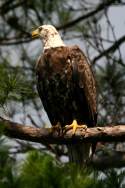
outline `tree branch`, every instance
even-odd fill
[[[101,170],[101,169],[103,170],[107,168],[114,168],[112,167],[117,168],[124,167],[125,165],[125,152],[117,151],[111,151],[108,153],[107,151],[107,154],[103,154],[103,156],[94,155],[93,159],[89,162],[89,166],[90,165],[96,168],[97,169]]]
[[[4,119],[0,117],[0,126],[4,125],[3,126],[5,135],[10,137],[13,138],[24,140],[40,143],[47,145],[48,144],[65,144],[74,143],[74,144],[82,142],[94,142],[101,141],[105,142],[110,141],[110,142],[117,141],[125,141],[125,125],[109,126],[103,127],[87,128],[87,130],[81,129],[82,128],[77,129],[75,136],[72,136],[72,130],[68,130],[64,135],[57,126],[57,128],[38,128],[24,125],[7,120]],[[102,156],[94,155],[93,159],[89,161],[88,160],[88,165],[92,166],[98,169],[104,169],[113,167],[117,168],[125,166],[125,152],[115,151],[110,151],[110,154],[109,152],[105,152]]]
[[[8,46],[13,45],[20,45],[22,43],[28,43],[32,41],[32,38],[26,37],[28,38],[26,38],[19,40],[15,40],[10,42],[6,42],[2,41],[0,44],[0,46],[6,46],[10,45]]]
[[[125,42],[125,35],[123,36],[117,40],[116,41],[114,44],[105,50],[97,56],[94,58],[92,62],[94,62],[91,64],[95,64],[96,62],[97,61],[101,58],[107,55],[112,52],[112,53],[116,51],[117,49],[118,51],[119,46],[123,43]]]
[[[91,17],[98,13],[99,12],[100,12],[105,9],[109,7],[110,6],[116,2],[112,0],[109,0],[105,1],[97,6],[94,10],[87,13],[88,14],[83,14],[83,15],[79,17],[74,20],[70,21],[70,22],[65,24],[61,26],[55,27],[60,30],[61,29],[65,29],[70,27],[73,26],[79,22],[89,18],[90,17]]]
[[[76,135],[72,136],[72,130],[67,130],[64,134],[64,130],[62,133],[62,130],[58,127],[57,126],[52,128],[37,128],[16,123],[0,118],[0,123],[4,124],[4,134],[10,137],[19,139],[24,140],[26,140],[40,143],[59,144],[67,144],[71,143],[74,144],[82,142],[97,142],[101,141],[105,142],[110,141],[110,142],[119,141],[125,141],[125,125],[120,125],[114,126],[112,125],[104,127],[101,127],[87,128],[87,130],[81,128],[77,129],[75,134]]]

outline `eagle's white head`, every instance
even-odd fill
[[[32,32],[32,36],[33,38],[40,37],[41,41],[42,39],[44,50],[50,48],[58,47],[62,46],[66,46],[65,45],[60,36],[58,32],[54,26],[50,25],[44,25],[40,26],[35,30]]]

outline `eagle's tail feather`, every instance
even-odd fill
[[[92,144],[88,143],[82,143],[78,144],[71,144],[67,146],[68,148],[69,161],[77,164],[81,166],[82,167],[90,158],[92,154]]]

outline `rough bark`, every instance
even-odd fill
[[[0,118],[0,122],[4,124],[4,134],[7,136],[14,138],[36,142],[41,143],[45,142],[51,144],[67,144],[72,143],[74,144],[80,142],[97,142],[101,141],[105,142],[124,141],[125,141],[125,125],[120,125],[114,126],[116,125],[111,125],[103,127],[101,127],[87,128],[86,130],[82,128],[78,128],[76,131],[75,135],[72,135],[72,130],[62,131],[58,126],[54,128],[36,128],[31,126],[27,126],[6,120],[2,118]]]
[[[104,142],[125,141],[125,125],[116,125],[118,126],[112,125],[104,127],[87,128],[87,130],[85,130],[80,128],[76,130],[76,134],[72,137],[72,130],[67,130],[66,134],[60,130],[59,127],[53,128],[37,128],[30,126],[28,126],[10,121],[4,119],[0,117],[0,126],[3,126],[3,131],[5,135],[10,137],[13,138],[30,141],[45,144],[67,144],[73,142],[71,143],[86,142],[97,142],[102,141]],[[117,168],[125,166],[125,152],[115,151],[111,151],[110,153],[108,152],[100,156],[96,155],[94,155],[93,159],[89,161],[88,160],[88,165],[92,166],[98,169],[104,169],[113,167]]]

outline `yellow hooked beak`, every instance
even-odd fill
[[[37,29],[33,31],[32,32],[32,38],[40,37],[39,36],[39,30]]]

